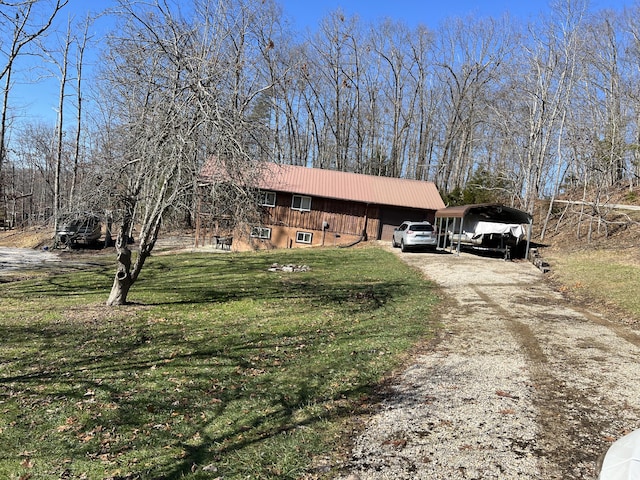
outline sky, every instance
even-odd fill
[[[517,19],[524,20],[535,19],[542,13],[549,11],[549,0],[276,0],[282,7],[283,13],[292,23],[293,28],[302,33],[317,30],[320,21],[330,13],[340,8],[347,16],[358,16],[363,22],[374,22],[387,18],[404,21],[408,26],[413,27],[423,24],[432,29],[436,29],[441,22],[450,17],[461,17],[472,15],[479,17],[500,17],[505,14]],[[46,80],[35,85],[17,81],[11,92],[10,104],[21,120],[42,120],[53,125],[55,121],[55,107],[57,103],[58,85],[55,80]],[[59,24],[66,25],[69,14],[78,19],[84,18],[88,9],[94,10],[106,8],[114,4],[114,0],[69,0],[68,10],[58,20]],[[591,0],[592,10],[610,9],[621,10],[639,0]],[[102,30],[105,26],[104,21],[95,29]],[[68,116],[74,114],[68,111]]]
[[[339,8],[349,16],[356,15],[366,21],[375,21],[386,17],[402,20],[410,26],[422,24],[434,29],[444,20],[449,17],[462,17],[472,14],[482,17],[486,16],[499,17],[506,13],[513,17],[525,20],[536,17],[541,13],[549,11],[549,0],[543,0],[315,0],[278,0],[285,13],[293,19],[296,26],[303,30],[309,28],[313,31],[321,19],[329,13]],[[591,0],[592,10],[611,9],[620,10],[633,4],[633,0]]]

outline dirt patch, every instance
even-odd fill
[[[12,230],[0,231],[0,247],[19,248],[37,249],[52,243],[52,233],[51,229],[43,228],[31,228],[33,229],[19,230]]]
[[[50,231],[46,229],[30,229],[28,230],[14,230],[0,232],[0,282],[6,282],[24,279],[36,275],[76,270],[113,263],[115,258],[115,247],[104,248],[103,242],[93,246],[89,246],[80,244],[72,248],[52,249],[51,245]],[[165,255],[180,252],[195,250],[193,246],[193,234],[180,232],[167,234],[159,238],[153,251],[154,255]],[[135,242],[130,248],[136,249]]]
[[[448,308],[441,311],[442,330],[441,340],[433,349],[418,356],[410,367],[399,376],[388,397],[362,434],[354,440],[354,447],[344,467],[344,479],[582,479],[595,478],[597,461],[613,440],[640,426],[640,388],[637,384],[640,367],[635,360],[640,352],[636,331],[602,314],[574,307],[548,283],[544,275],[527,261],[512,262],[466,254],[399,253],[400,257],[438,283],[449,300]]]

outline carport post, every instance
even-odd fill
[[[440,240],[442,236],[442,228],[443,218],[441,217],[437,219],[437,225],[436,223],[437,231],[437,244],[436,249],[443,249],[446,245],[446,240],[444,241],[442,247],[440,244]]]
[[[460,218],[460,228],[458,238],[457,253],[455,254],[460,255],[461,247],[461,239],[463,230],[464,222],[464,216]]]
[[[527,242],[525,255],[525,259],[529,261],[529,256],[530,244],[532,233],[532,229],[533,217],[531,217],[528,224]]]
[[[446,223],[445,230],[446,230],[444,242],[443,249],[446,250],[446,244],[449,234],[449,226],[450,218],[448,217],[446,217]]]
[[[449,227],[449,221],[451,220],[448,216],[447,219],[447,230],[449,233],[449,228],[451,228],[451,235],[449,239],[450,241],[450,247],[449,251],[452,252],[453,252],[453,235],[455,228],[456,221],[455,217],[452,221],[452,225],[453,226]]]
[[[449,225],[450,219],[449,217],[445,217],[443,218],[441,218],[441,223],[443,219],[447,220],[446,221],[445,226],[445,230],[443,238],[443,242],[442,249],[445,250],[446,250],[446,246],[447,240],[449,233]]]

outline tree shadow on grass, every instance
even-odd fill
[[[62,418],[46,428],[59,428],[71,419],[82,417],[69,423],[70,431],[62,440],[68,444],[67,457],[111,460],[154,443],[158,452],[165,448],[182,452],[170,460],[160,458],[153,465],[141,470],[135,463],[127,467],[141,478],[181,479],[206,465],[221,463],[220,470],[225,471],[228,455],[247,455],[243,452],[253,446],[268,444],[284,435],[294,435],[318,424],[358,413],[353,400],[370,392],[373,386],[369,378],[340,383],[341,378],[333,373],[348,353],[336,354],[323,366],[305,364],[307,352],[295,350],[301,338],[312,344],[309,349],[318,349],[327,338],[311,338],[312,332],[300,332],[296,342],[284,334],[236,335],[230,342],[185,342],[176,334],[148,332],[141,336],[139,331],[121,335],[111,352],[103,350],[112,340],[112,333],[105,333],[99,345],[87,351],[77,347],[75,357],[69,358],[73,345],[81,345],[97,335],[88,325],[85,330],[59,326],[43,331],[17,327],[7,334],[10,342],[41,342],[54,336],[60,340],[43,347],[42,364],[27,358],[1,359],[13,363],[11,375],[5,369],[0,377],[0,397],[5,405],[15,401],[23,413],[28,407],[35,417],[46,411],[59,410]],[[180,346],[187,352],[182,354],[155,354],[148,343],[166,346]],[[52,463],[61,460],[46,453],[47,447],[41,445],[32,449],[43,453],[40,462]],[[144,441],[120,442],[113,439],[137,436],[145,437]],[[39,432],[25,426],[24,436],[37,438]],[[352,338],[333,337],[332,342],[348,342]],[[220,419],[228,418],[218,431]],[[22,420],[7,418],[8,423]],[[197,435],[199,441],[188,442]],[[268,448],[284,448],[277,445]]]
[[[240,273],[237,261],[218,261],[215,266],[204,264],[189,267],[189,282],[184,281],[183,273],[159,265],[154,269],[147,272],[143,281],[133,287],[130,297],[141,304],[164,305],[196,304],[207,303],[222,303],[247,299],[259,300],[272,299],[305,298],[316,304],[334,303],[345,304],[368,304],[379,306],[397,294],[404,294],[412,283],[395,280],[380,282],[364,280],[354,280],[354,275],[344,275],[342,279],[329,279],[320,278],[313,272],[268,272],[272,259],[249,258],[242,260]]]
[[[301,449],[289,470],[300,472],[306,460],[306,441],[296,441],[332,421],[359,413],[358,398],[370,394],[377,381],[380,349],[406,334],[381,320],[375,325],[346,324],[358,313],[367,312],[366,318],[390,314],[383,309],[415,286],[398,278],[389,282],[334,276],[326,281],[319,275],[273,273],[265,271],[271,259],[257,258],[242,262],[242,273],[231,259],[208,265],[208,260],[185,258],[184,271],[161,262],[151,269],[139,297],[148,307],[97,310],[87,317],[62,315],[57,320],[6,322],[4,348],[0,346],[0,397],[15,438],[34,438],[33,443],[12,445],[9,428],[0,434],[0,439],[7,448],[0,458],[18,457],[21,451],[38,451],[37,462],[52,465],[61,463],[58,451],[63,444],[72,470],[75,462],[104,463],[132,473],[130,478],[208,478],[203,466],[213,465],[218,475],[246,477],[252,468],[260,478],[297,478],[281,471],[279,451]],[[216,318],[218,310],[205,310],[211,320],[189,321],[174,316],[184,305],[223,304],[245,299],[288,306],[291,319],[304,316],[309,309],[341,313],[343,325],[322,319],[323,325],[300,322],[286,328],[256,325],[256,313],[230,323]],[[50,279],[50,286],[58,296],[75,291],[61,279]],[[78,298],[94,297],[97,286],[89,286]],[[236,464],[253,463],[242,473]],[[208,281],[214,271],[217,283]],[[189,271],[189,281],[180,282]]]

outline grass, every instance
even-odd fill
[[[435,300],[434,286],[391,254],[375,247],[348,249],[321,249],[221,255],[192,254],[152,257],[130,295],[132,305],[119,308],[104,307],[113,275],[113,266],[0,285],[0,326],[3,332],[0,362],[0,478],[15,479],[106,478],[183,479],[295,479],[310,471],[316,457],[328,455],[343,436],[349,419],[366,409],[376,386],[413,346],[432,335],[436,326],[430,316]],[[296,273],[268,272],[268,267],[273,263],[310,265],[312,271]]]
[[[563,289],[575,297],[593,304],[608,305],[620,310],[627,316],[636,320],[640,320],[640,298],[637,293],[640,289],[640,264],[635,250],[581,250],[567,253],[550,258],[554,278],[563,285]]]

